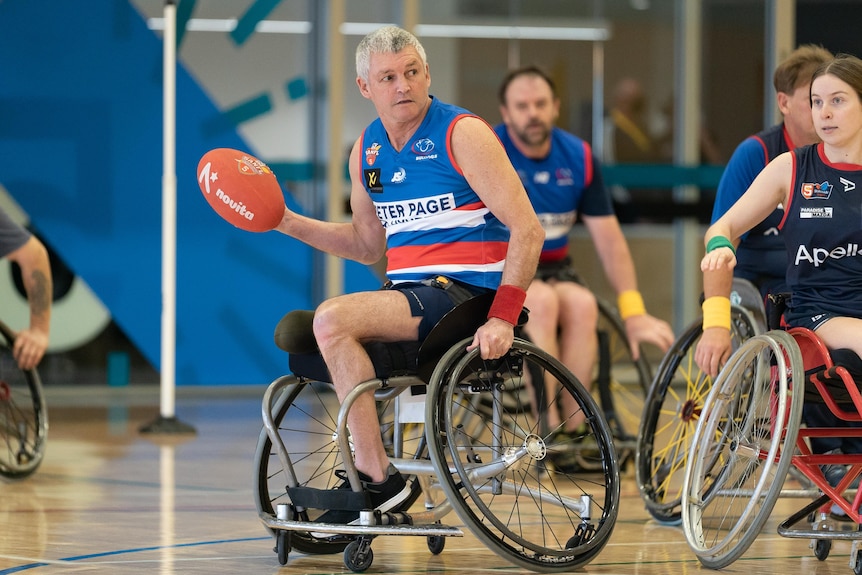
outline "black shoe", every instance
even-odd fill
[[[366,474],[359,472],[360,481],[369,498],[372,509],[382,512],[397,511],[400,505],[409,498],[410,489],[403,477],[392,464],[390,464],[387,478],[379,483],[374,483]],[[359,511],[329,510],[318,517],[314,522],[350,525],[359,524]],[[351,489],[350,484],[345,471],[336,469],[335,474],[343,481],[334,489]],[[316,537],[329,537],[335,534],[319,532],[310,534]]]

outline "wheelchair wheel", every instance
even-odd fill
[[[792,374],[805,378],[800,350],[792,337],[783,331],[771,331],[745,341],[721,372],[709,394],[693,437],[683,481],[682,521],[688,543],[703,565],[715,569],[726,567],[743,554],[755,539],[770,514],[782,487],[790,465],[800,424],[804,393],[792,393]]]
[[[698,317],[677,340],[665,356],[648,391],[638,433],[635,468],[636,482],[647,510],[656,521],[668,524],[678,524],[681,518],[682,480],[692,437],[712,382],[710,377],[701,372],[694,360],[695,349],[702,333],[702,320]],[[739,307],[732,307],[731,334],[733,349],[737,349],[741,343],[758,333],[759,328],[755,320],[747,310]]]
[[[597,398],[613,434],[622,467],[635,455],[637,429],[643,413],[645,397],[652,379],[652,371],[646,356],[642,351],[637,361],[632,356],[624,323],[614,307],[601,298],[597,298],[599,309],[599,317],[597,330],[599,351],[596,366],[595,378],[591,387],[593,394]]]
[[[490,549],[519,567],[546,572],[571,571],[591,561],[607,543],[615,523],[619,506],[619,473],[611,433],[593,398],[561,363],[529,342],[517,338],[508,354],[499,360],[483,361],[477,351],[465,352],[469,339],[456,344],[443,356],[430,379],[426,407],[426,432],[430,454],[442,488],[463,523]],[[573,395],[586,422],[574,442],[564,445],[554,445],[553,434],[543,435],[526,400],[517,404],[520,395],[511,392],[525,387],[525,378],[536,377],[536,372],[549,374],[560,382],[560,390],[549,404],[556,409],[563,393]],[[564,470],[547,463],[557,454],[575,451],[580,461],[589,463],[590,470],[574,464]]]
[[[302,486],[324,489],[334,488],[341,481],[333,474],[336,469],[344,469],[343,459],[335,439],[339,402],[333,389],[329,384],[300,380],[293,376],[287,376],[291,380],[276,401],[273,410],[273,421],[289,451],[288,455],[296,477],[291,477],[285,471],[265,429],[261,430],[254,458],[255,479],[253,488],[257,510],[274,515],[279,503],[291,504],[286,487]],[[342,552],[352,538],[346,536],[316,537],[309,532],[293,531],[290,539],[292,548],[306,554],[329,554]],[[419,426],[404,438],[403,453],[419,457],[426,452],[424,430]],[[303,520],[312,522],[324,511],[308,509],[297,512],[291,507],[291,520]],[[381,431],[385,437],[390,434],[392,422],[392,410],[382,406],[379,411],[384,414]],[[411,488],[411,499],[405,504],[404,509],[417,498],[422,489],[416,476],[405,476]]]
[[[14,339],[14,332],[4,324],[0,323],[0,416],[2,420],[3,446],[0,450],[0,476],[13,480],[22,479],[34,473],[43,460],[48,428],[47,410],[37,369],[20,370],[12,354]]]

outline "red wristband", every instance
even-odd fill
[[[508,284],[504,284],[499,286],[487,317],[501,319],[515,326],[518,322],[526,296],[526,291],[514,285]]]

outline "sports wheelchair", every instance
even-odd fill
[[[15,337],[14,331],[0,321],[0,420],[3,432],[2,445],[0,452],[0,476],[12,480],[23,479],[34,473],[41,463],[45,452],[48,427],[47,409],[39,375],[36,369],[22,370],[18,365],[12,353]]]
[[[610,430],[593,398],[560,362],[518,336],[507,355],[497,360],[482,360],[477,350],[466,351],[475,331],[485,321],[494,293],[469,298],[444,316],[423,342],[367,345],[378,376],[357,386],[340,407],[309,328],[312,312],[290,312],[276,330],[276,342],[289,353],[290,374],[278,378],[267,387],[262,404],[263,425],[254,458],[254,494],[260,520],[273,536],[279,564],[285,565],[292,550],[308,554],[343,553],[344,565],[356,573],[366,570],[373,562],[372,540],[379,535],[425,536],[430,553],[442,553],[448,536],[464,536],[461,528],[441,522],[453,509],[465,527],[494,552],[519,567],[541,572],[570,571],[590,562],[608,542],[618,514],[620,492],[618,464]],[[379,513],[364,508],[346,415],[358,395],[374,389],[381,422],[381,433],[393,463],[408,481],[412,497],[397,512]],[[555,406],[564,392],[573,395],[586,419],[586,429],[575,445],[555,445],[540,430],[519,390],[531,379],[541,382],[547,372],[561,383],[558,395],[550,399]],[[344,469],[357,500],[338,502],[339,507],[360,512],[358,526],[314,522],[330,506],[335,472]],[[593,462],[590,471],[561,473],[544,464],[557,450],[582,449],[581,458]],[[305,321],[308,330],[294,329]],[[295,333],[284,334],[285,324]]]
[[[862,470],[862,454],[813,453],[806,439],[817,437],[862,437],[862,427],[841,424],[862,421],[862,397],[857,382],[862,381],[862,361],[850,350],[828,350],[814,332],[800,327],[787,330],[776,329],[754,336],[743,343],[720,372],[702,408],[688,454],[683,481],[682,521],[687,541],[702,564],[715,570],[728,566],[748,549],[766,522],[779,495],[806,497],[811,501],[777,527],[781,536],[810,539],[816,558],[826,560],[834,539],[853,540],[850,564],[856,575],[862,574],[862,556],[858,549],[862,531],[840,531],[828,516],[831,506],[838,505],[854,523],[862,523],[859,508],[862,503],[862,492],[849,487]],[[823,402],[841,422],[830,427],[801,426],[803,402]],[[816,488],[796,491],[783,489],[789,470],[800,472]],[[846,473],[836,485],[831,485],[824,474],[824,465],[846,466]]]
[[[681,517],[682,481],[693,434],[705,400],[712,386],[712,378],[700,370],[694,360],[695,351],[702,333],[702,316],[690,324],[665,355],[647,392],[637,436],[637,448],[635,452],[636,483],[647,510],[656,521],[666,524],[679,524]],[[734,277],[731,294],[731,338],[734,351],[744,341],[757,334],[765,332],[767,328],[766,312],[763,299],[758,289],[749,281]]]

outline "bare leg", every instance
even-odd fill
[[[559,350],[557,337],[559,316],[559,305],[556,292],[550,284],[539,280],[533,280],[527,291],[527,296],[524,305],[530,310],[529,319],[524,328],[526,333],[534,344],[554,357],[559,358]],[[556,429],[560,424],[561,420],[557,409],[549,409],[545,416],[548,429]],[[555,397],[558,384],[553,378],[547,378],[543,384],[545,388],[545,397],[550,398]],[[536,402],[532,402],[535,417],[539,418]],[[531,384],[536,385],[536,381]]]
[[[364,349],[363,342],[372,341],[405,341],[417,339],[420,318],[411,316],[409,305],[404,295],[398,292],[382,290],[378,292],[363,292],[336,297],[322,303],[315,312],[314,331],[321,353],[333,379],[339,401],[343,401],[347,394],[360,383],[375,378],[375,373],[371,361]],[[386,479],[389,460],[382,442],[379,423],[373,393],[369,392],[359,397],[348,414],[348,425],[354,442],[356,467],[376,482]]]
[[[586,288],[573,282],[556,282],[554,287],[558,294],[560,303],[560,360],[588,391],[591,387],[598,346],[597,338],[598,305],[594,294]],[[562,405],[565,414],[576,414],[566,422],[567,431],[573,431],[585,420],[574,398],[569,394],[563,394]]]

